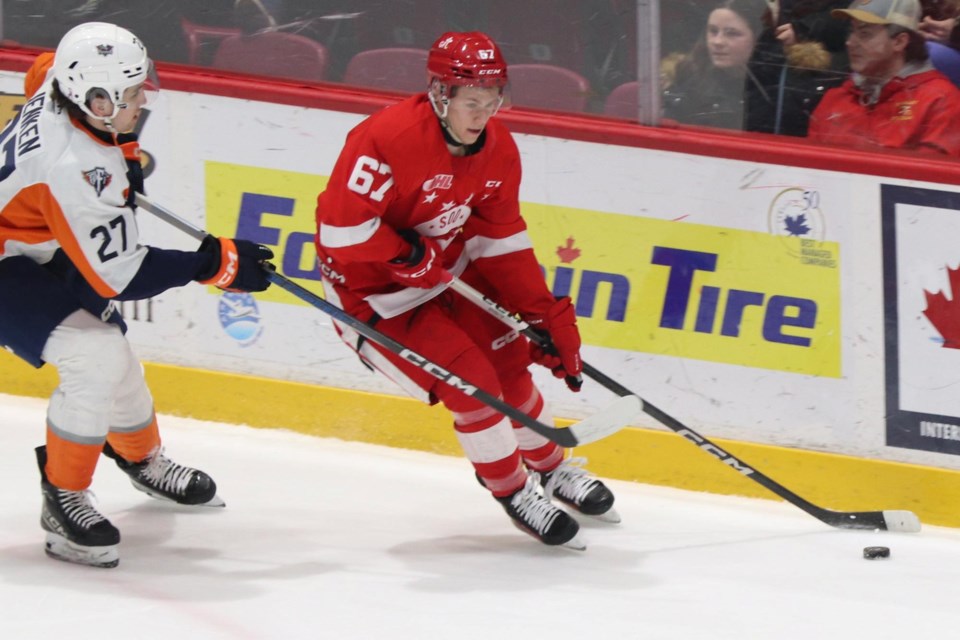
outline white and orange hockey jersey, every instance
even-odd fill
[[[133,135],[127,143],[110,134],[94,131],[71,118],[66,111],[57,108],[50,96],[49,79],[24,105],[20,113],[0,134],[0,261],[16,255],[26,256],[41,264],[49,263],[59,248],[95,292],[105,299],[140,299],[189,282],[209,259],[197,253],[156,249],[141,244],[133,209],[129,205],[128,160],[139,160],[139,146]]]

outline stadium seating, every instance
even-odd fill
[[[425,91],[427,87],[427,77],[426,68],[428,52],[426,50],[409,48],[383,48],[360,52],[351,58],[344,73],[343,82],[351,85],[411,93]]]
[[[585,110],[591,91],[589,82],[578,73],[558,66],[545,64],[517,64],[509,66],[510,96],[513,105],[553,110],[580,112]]]
[[[192,65],[209,65],[212,59],[217,47],[222,40],[228,37],[241,35],[240,29],[228,27],[197,24],[185,18],[181,18],[181,25],[187,48],[188,63]]]
[[[284,78],[291,78],[310,81],[321,81],[325,79],[328,57],[326,48],[321,44],[307,37],[283,32],[263,32],[258,34],[233,36],[225,38],[218,47],[213,60],[213,67],[240,72]]]
[[[639,83],[636,81],[628,81],[614,88],[606,98],[604,105],[603,113],[608,116],[628,119],[637,120],[639,111],[638,100]]]

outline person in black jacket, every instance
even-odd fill
[[[827,89],[837,86],[845,79],[848,66],[845,45],[848,24],[831,18],[830,10],[847,7],[849,0],[776,0],[773,4],[771,25],[759,37],[757,46],[749,67],[758,84],[748,88],[748,112],[746,129],[753,131],[798,136],[806,136],[810,116]]]
[[[744,129],[746,113],[745,85],[759,91],[748,66],[758,38],[769,22],[769,13],[766,0],[722,0],[709,12],[703,35],[689,52],[676,65],[673,80],[665,89],[663,99],[664,117],[682,123],[733,129]]]

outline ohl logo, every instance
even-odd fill
[[[436,190],[449,190],[452,186],[453,178],[453,174],[437,174],[437,175],[429,179],[423,183],[422,190],[426,192]]]
[[[552,292],[557,297],[570,296],[574,298],[576,314],[582,317],[592,317],[597,303],[598,292],[603,284],[609,285],[610,294],[605,319],[609,321],[624,322],[630,290],[630,282],[625,275],[584,269],[580,271],[580,282],[575,297],[571,295],[574,277],[577,271],[570,265],[581,256],[581,250],[575,246],[575,240],[572,236],[567,238],[565,244],[557,247],[555,253],[563,264],[556,266]]]
[[[229,335],[242,346],[248,346],[256,342],[262,332],[261,318],[255,299],[248,293],[223,292],[218,305],[218,317],[221,325],[225,331]]]

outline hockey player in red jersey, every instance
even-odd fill
[[[56,367],[60,378],[47,410],[46,445],[36,448],[43,497],[41,525],[47,534],[45,552],[56,559],[99,567],[117,566],[120,532],[91,503],[88,488],[101,452],[114,460],[136,488],[152,496],[186,505],[222,506],[213,480],[204,472],[178,464],[164,454],[152,401],[141,367],[124,335],[126,327],[113,300],[140,300],[195,280],[233,290],[260,291],[270,284],[260,263],[273,256],[269,249],[247,241],[208,237],[196,251],[165,250],[141,244],[133,207],[134,193],[144,191],[135,127],[153,85],[152,64],[142,43],[131,32],[111,24],[86,22],[64,35],[53,57],[41,56],[26,77],[27,103],[0,135],[0,148],[6,150],[0,174],[0,300],[0,344],[36,367],[48,363]]]
[[[497,45],[482,32],[444,33],[433,45],[428,56],[428,90],[374,114],[351,131],[317,207],[317,246],[327,299],[445,369],[467,378],[542,422],[552,420],[528,369],[533,362],[548,366],[576,392],[579,388],[581,343],[571,299],[551,296],[534,254],[519,207],[520,156],[509,131],[494,116],[502,104],[509,71]],[[577,521],[550,501],[554,498],[584,514],[618,522],[612,493],[602,482],[584,472],[582,458],[565,458],[564,449],[372,343],[361,339],[349,327],[337,326],[342,338],[368,363],[424,402],[442,402],[452,413],[457,436],[477,475],[520,528],[549,545],[579,546]],[[470,302],[445,289],[443,280],[449,271],[550,334],[555,350],[549,353],[535,347]]]

